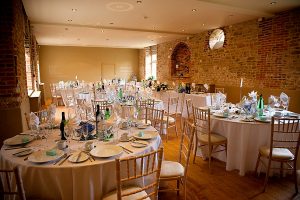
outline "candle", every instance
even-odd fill
[[[76,78],[77,81],[77,74],[75,78]]]
[[[243,78],[241,78],[240,87],[244,86],[243,85]]]
[[[192,88],[195,88],[195,83],[192,83]]]
[[[172,82],[172,84],[175,88],[175,82]]]

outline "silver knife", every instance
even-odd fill
[[[77,163],[80,159],[82,152],[81,150],[77,157],[76,161]]]
[[[53,165],[55,165],[59,162],[66,157],[67,157],[67,156],[66,152],[62,157],[54,162]]]
[[[61,162],[57,165],[61,165],[73,154],[70,154],[67,156],[63,159],[62,158],[62,162]]]

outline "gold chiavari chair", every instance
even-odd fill
[[[163,124],[164,110],[155,109],[155,108],[146,107],[146,114],[145,123],[148,123],[146,122],[151,121],[151,124],[159,133],[161,136],[163,133]]]
[[[175,128],[176,136],[178,136],[177,126],[176,123],[177,113],[179,97],[170,97],[168,98],[168,102],[167,111],[165,113],[163,120],[166,125],[166,130],[167,128],[166,135],[166,143],[168,140],[168,129],[173,127]]]
[[[211,173],[211,162],[212,154],[215,153],[223,151],[227,152],[227,138],[216,133],[211,132],[210,127],[210,109],[206,108],[201,108],[195,107],[193,106],[194,125],[196,126],[196,145],[195,149],[193,162],[195,163],[195,159],[197,151],[198,145],[200,146],[198,147],[208,146],[209,169]],[[218,149],[219,146],[223,146],[225,148]]]
[[[63,100],[61,94],[59,94],[58,90],[57,92],[56,84],[51,84],[50,82],[50,89],[52,101],[52,104],[53,102],[56,106],[61,105],[63,104]]]
[[[288,118],[272,117],[271,123],[270,144],[269,146],[264,146],[260,147],[257,161],[255,170],[255,174],[256,174],[260,162],[267,168],[263,191],[263,193],[266,189],[270,172],[271,169],[279,169],[281,178],[283,174],[283,170],[293,170],[294,181],[296,193],[298,193],[297,174],[296,170],[299,146],[300,144],[300,119]],[[272,162],[280,162],[280,168],[272,167]],[[267,164],[265,164],[261,159],[267,159]]]
[[[91,100],[92,104],[93,112],[96,113],[96,106],[99,105],[100,107],[104,107],[110,105],[107,100]]]
[[[215,88],[215,93],[219,93],[220,92],[224,94],[225,90],[224,88]]]
[[[177,194],[179,194],[180,188],[180,184],[182,184],[183,189],[184,199],[186,199],[186,187],[187,175],[189,163],[190,155],[192,147],[194,135],[195,133],[195,126],[191,123],[186,120],[185,119],[183,130],[183,134],[182,132],[181,139],[179,153],[179,158],[178,162],[170,161],[162,161],[162,167],[160,177],[160,182],[165,181],[172,181],[176,180],[177,182],[177,187],[175,188],[160,188],[158,192],[177,191]]]
[[[163,148],[159,148],[158,150],[140,156],[123,158],[121,159],[118,158],[115,160],[116,164],[116,172],[117,190],[110,193],[103,198],[103,200],[107,200],[118,199],[118,200],[125,199],[131,200],[132,199],[151,199],[157,199],[158,197],[159,177],[161,169],[162,158],[163,154]],[[143,179],[148,181],[140,181],[145,183],[139,186],[131,183],[135,181]],[[130,183],[130,186],[127,185]]]
[[[154,108],[155,100],[153,99],[149,99],[145,100],[136,100],[136,105],[139,113],[138,118],[140,120],[144,120],[146,117],[146,109],[147,107],[152,108]]]
[[[192,123],[194,123],[193,112],[193,107],[192,100],[190,99],[186,99],[186,103],[187,115],[187,120]]]
[[[25,191],[23,186],[23,182],[19,171],[17,167],[15,167],[15,168],[11,170],[5,169],[0,169],[0,199],[6,199],[7,196],[14,197],[19,196],[17,197],[21,200],[26,200]]]

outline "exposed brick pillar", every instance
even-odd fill
[[[0,1],[0,42],[0,143],[6,138],[19,133],[22,132],[25,126],[24,112],[29,110],[26,82],[25,61],[24,34],[24,16],[26,16],[21,0],[13,0],[9,1]]]

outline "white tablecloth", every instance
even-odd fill
[[[78,163],[74,164],[67,161],[60,166],[52,163],[38,164],[32,163],[28,161],[24,161],[24,157],[15,157],[12,154],[19,150],[5,150],[1,148],[0,167],[3,168],[10,169],[16,166],[19,166],[24,185],[27,199],[44,199],[86,199],[101,199],[106,194],[116,188],[115,168],[114,157],[105,159],[97,158],[95,162],[86,161],[82,163]],[[150,144],[145,148],[133,148],[128,142],[122,143],[122,145],[133,151],[133,154],[122,153],[121,157],[144,154],[154,150],[157,150],[161,144],[161,138],[159,136],[154,139],[150,140]],[[43,140],[39,140],[33,141],[30,145],[36,150],[49,148],[54,145],[55,145],[54,140],[59,138],[58,130],[55,131],[47,141]],[[72,140],[70,145],[72,150],[82,149],[84,145],[84,142],[74,141]],[[135,128],[132,128],[132,134],[138,132],[139,130]],[[96,141],[96,145],[104,145],[103,142]],[[154,130],[153,126],[146,129],[147,130]],[[125,131],[119,130],[119,136]]]
[[[242,122],[238,119],[229,119],[219,118],[212,116],[211,119],[211,131],[227,137],[227,159],[224,151],[219,153],[213,154],[213,156],[225,162],[226,162],[226,170],[230,171],[235,169],[239,170],[240,175],[244,176],[247,171],[254,171],[258,154],[258,151],[261,146],[268,145],[270,141],[270,133],[271,127],[270,123],[252,122]]]

